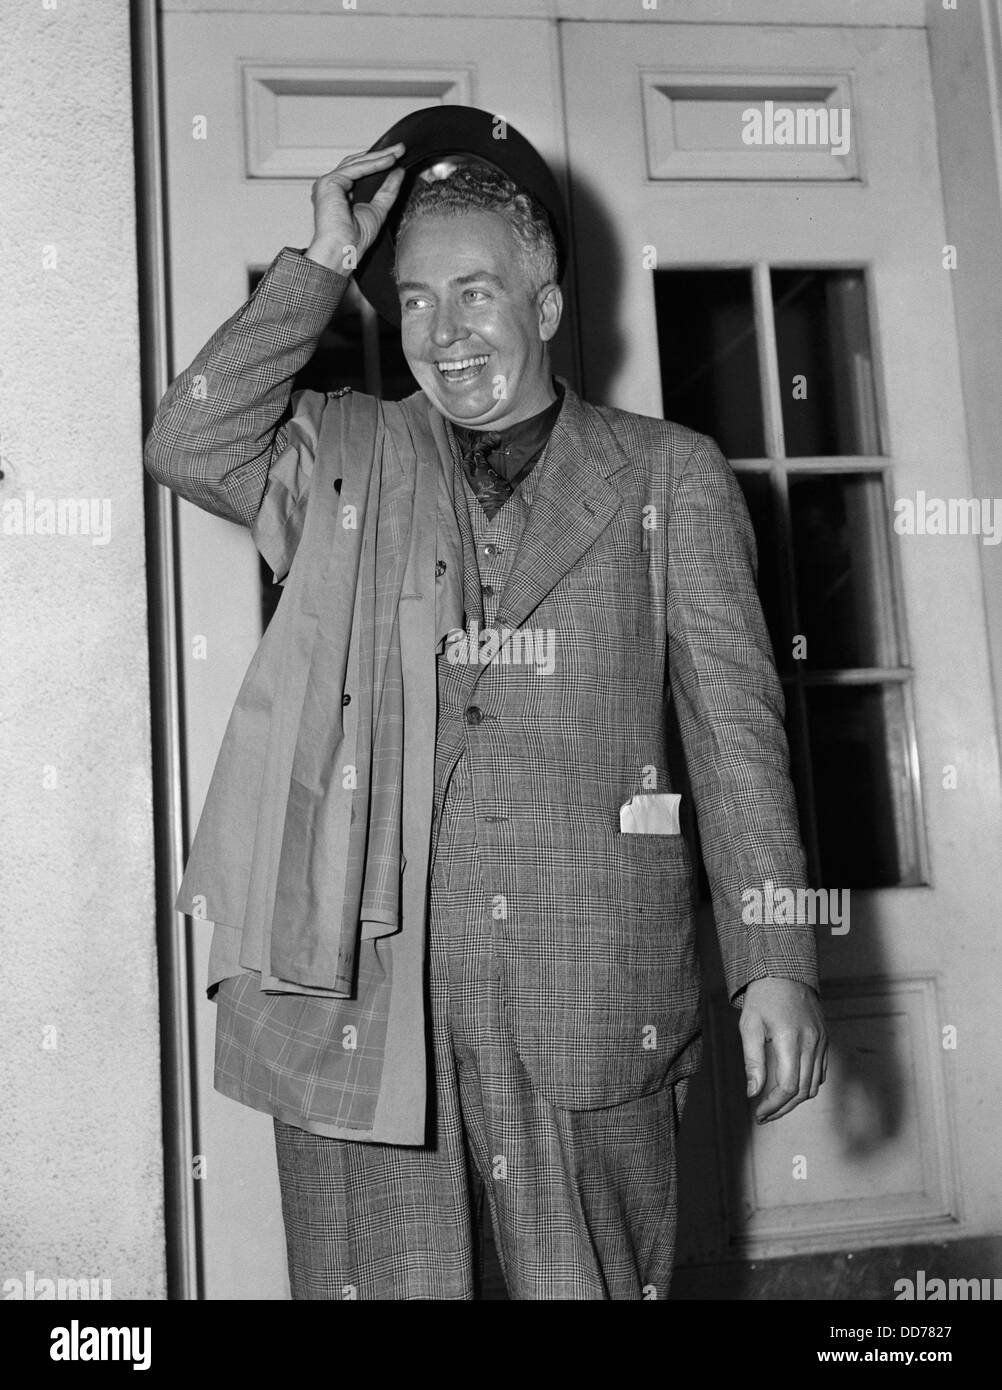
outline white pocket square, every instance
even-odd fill
[[[625,833],[648,834],[680,834],[679,810],[681,795],[672,793],[635,794],[620,809],[620,832]]]

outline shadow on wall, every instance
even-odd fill
[[[570,205],[571,245],[569,270],[565,280],[565,315],[554,345],[554,360],[558,371],[580,381],[582,395],[592,404],[606,405],[609,385],[619,366],[624,352],[625,339],[621,321],[622,274],[614,224],[602,193],[577,177],[568,178],[565,170],[554,165],[554,171],[561,183],[571,188]],[[605,274],[583,284],[578,276],[574,249],[583,234],[598,248]],[[586,321],[590,338],[603,342],[605,348],[598,371],[593,368],[589,380],[581,380],[578,340],[581,325]]]
[[[870,1259],[871,1290],[864,1292],[860,1283],[865,1263],[839,1252],[751,1261],[744,1243],[757,1217],[789,1232],[788,1241],[795,1245],[800,1214],[802,1230],[833,1221],[832,1203],[842,1203],[846,1226],[853,1224],[866,1200],[887,1195],[889,1209],[899,1183],[904,1191],[925,1181],[908,1028],[898,1027],[892,1004],[879,991],[889,978],[878,913],[871,904],[854,903],[851,932],[837,943],[842,969],[825,968],[824,925],[816,927],[822,952],[821,988],[829,1020],[830,1045],[827,1081],[815,1100],[759,1131],[752,1117],[754,1102],[746,1102],[738,1013],[726,1001],[719,956],[706,905],[699,945],[705,980],[716,988],[704,1004],[705,1053],[702,1070],[692,1081],[681,1129],[679,1163],[679,1227],[673,1299],[731,1299],[892,1298],[893,1280],[878,1280],[879,1261]],[[881,1002],[871,1016],[842,1012],[839,998],[855,1000],[872,988]],[[796,1156],[805,1155],[808,1179],[818,1175],[817,1187],[795,1180]]]

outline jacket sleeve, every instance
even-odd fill
[[[670,688],[676,707],[694,799],[729,995],[732,1001],[753,980],[767,976],[787,977],[818,988],[814,928],[797,922],[776,924],[756,922],[749,889],[760,903],[773,890],[805,888],[807,880],[784,726],[785,702],[755,584],[757,560],[754,530],[736,477],[713,440],[698,435],[674,485],[669,518],[667,604]]]
[[[304,509],[325,394],[311,391],[291,392],[294,375],[308,362],[348,283],[346,278],[306,258],[301,252],[285,247],[273,261],[249,301],[215,332],[187,369],[172,382],[159,405],[145,448],[144,465],[153,478],[206,511],[253,528],[258,546],[280,579],[287,570],[294,546],[282,538],[291,517]]]

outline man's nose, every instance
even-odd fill
[[[447,346],[453,342],[468,335],[468,330],[465,326],[455,306],[451,304],[440,304],[436,310],[435,317],[432,328],[432,340],[438,346]]]

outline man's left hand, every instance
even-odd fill
[[[762,1096],[754,1114],[759,1123],[780,1118],[805,1100],[816,1097],[827,1071],[828,1040],[818,995],[809,987],[795,980],[770,977],[752,981],[745,990],[739,1031],[744,1052],[748,1097]]]

